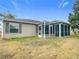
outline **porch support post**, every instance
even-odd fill
[[[53,24],[52,26],[52,37],[53,35]]]
[[[68,35],[68,25],[66,25],[67,27],[67,37]]]
[[[54,37],[56,34],[55,26],[56,26],[54,23]]]
[[[41,36],[43,36],[42,33],[42,23],[41,26]]]
[[[45,33],[45,20],[44,23],[44,40],[46,38]]]
[[[39,24],[38,26],[38,36],[39,34]]]
[[[64,37],[65,35],[65,24],[64,26]]]
[[[61,39],[61,24],[59,24],[59,36]]]
[[[50,36],[50,23],[49,25],[49,38]]]

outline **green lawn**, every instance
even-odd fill
[[[17,38],[11,38],[5,41],[11,41],[22,42],[29,42],[38,40],[41,39],[36,36],[32,36],[34,37],[29,37]]]

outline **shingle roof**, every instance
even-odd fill
[[[14,19],[11,19],[7,20],[3,20],[9,22],[13,22],[24,23],[35,24],[40,24],[42,22],[39,21],[27,19],[20,19],[12,20]]]
[[[43,21],[43,22],[35,20],[27,19],[18,19],[14,20],[12,19],[8,19],[10,20],[5,20],[3,21],[14,22],[23,23],[36,24],[40,24],[45,22],[47,24],[56,24],[54,23],[58,24],[59,23],[70,24],[70,23],[62,21],[57,20],[53,21]]]

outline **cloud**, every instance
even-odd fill
[[[17,10],[15,12],[18,16],[18,14],[21,15],[21,11],[20,7],[17,2],[18,1],[20,0],[12,0],[10,1],[15,9],[13,10]]]
[[[17,3],[13,0],[11,0],[12,5],[13,5],[16,10],[19,10],[19,7]]]
[[[63,3],[62,7],[64,7],[68,5],[70,3],[67,1]]]
[[[59,8],[61,8],[62,5],[65,0],[61,0],[57,3],[59,4],[58,7]]]
[[[63,0],[59,2],[59,4],[58,8],[63,8],[69,4],[69,1],[65,0]]]
[[[58,7],[59,9],[62,5],[62,4],[61,2]]]

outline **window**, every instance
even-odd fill
[[[22,28],[21,30],[21,24],[15,23],[6,23],[6,28],[5,26],[6,32],[7,33],[21,33]]]
[[[18,33],[19,31],[19,24],[15,23],[10,23],[10,33]]]

